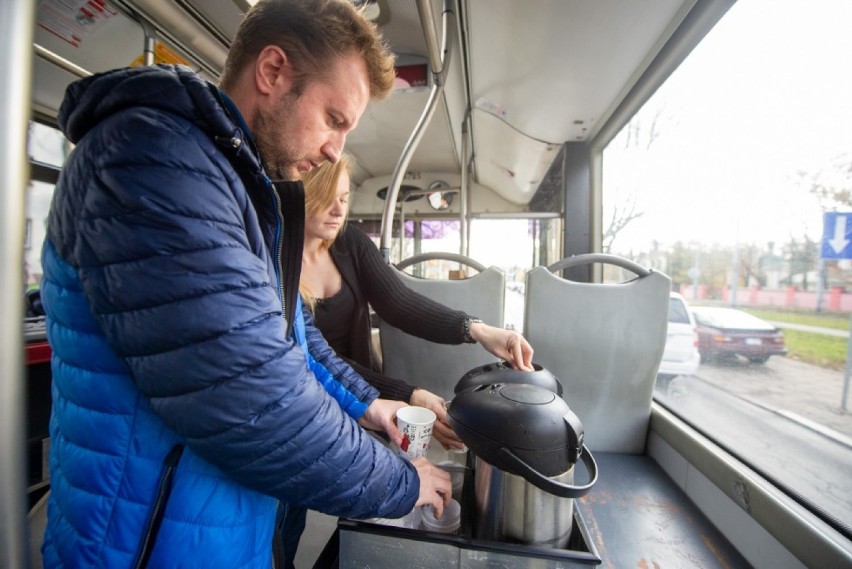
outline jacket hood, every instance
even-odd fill
[[[214,137],[243,138],[236,123],[226,114],[215,86],[201,78],[187,66],[155,65],[142,67],[118,69],[94,75],[72,83],[67,89],[58,117],[60,127],[68,139],[75,144],[92,128],[115,113],[137,107],[146,107],[176,114],[192,122]]]

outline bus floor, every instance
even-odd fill
[[[294,564],[297,569],[312,569],[316,561],[337,527],[337,517],[309,510],[305,530],[301,538]]]

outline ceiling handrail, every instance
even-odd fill
[[[435,61],[438,55],[432,44],[436,44],[436,33],[429,0],[418,0],[417,5],[429,49],[430,65],[433,75],[433,84],[427,104],[405,146],[393,174],[386,198],[382,218],[380,242],[380,250],[386,262],[390,262],[390,244],[393,221],[399,191],[409,163],[433,116],[444,87],[446,74],[449,66],[452,44],[452,39],[455,35],[455,21],[454,0],[445,0],[442,17],[443,27],[441,52],[444,56],[442,60]]]

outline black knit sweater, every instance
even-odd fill
[[[460,344],[464,342],[464,322],[469,316],[464,312],[451,309],[410,290],[384,261],[378,249],[368,236],[356,228],[346,225],[330,248],[330,254],[343,279],[355,294],[355,309],[351,315],[348,349],[337,350],[341,355],[348,354],[345,358],[360,375],[379,390],[383,398],[409,402],[415,387],[400,379],[392,378],[381,374],[371,348],[371,327],[368,303],[385,322],[407,333],[433,342],[445,344]],[[316,325],[325,336],[329,333],[320,322]]]

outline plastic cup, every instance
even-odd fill
[[[416,507],[408,514],[400,518],[373,518],[362,520],[367,522],[381,525],[413,529],[419,529],[421,526],[422,513],[420,507]]]
[[[423,457],[429,449],[432,431],[436,416],[434,412],[426,408],[415,406],[409,406],[398,409],[397,414],[397,426],[403,436],[403,440],[399,450],[411,458]]]
[[[422,516],[421,527],[423,530],[449,534],[453,534],[458,532],[460,526],[461,514],[461,508],[459,502],[453,499],[449,503],[444,509],[441,518],[435,518],[432,506],[424,506],[422,509]]]

